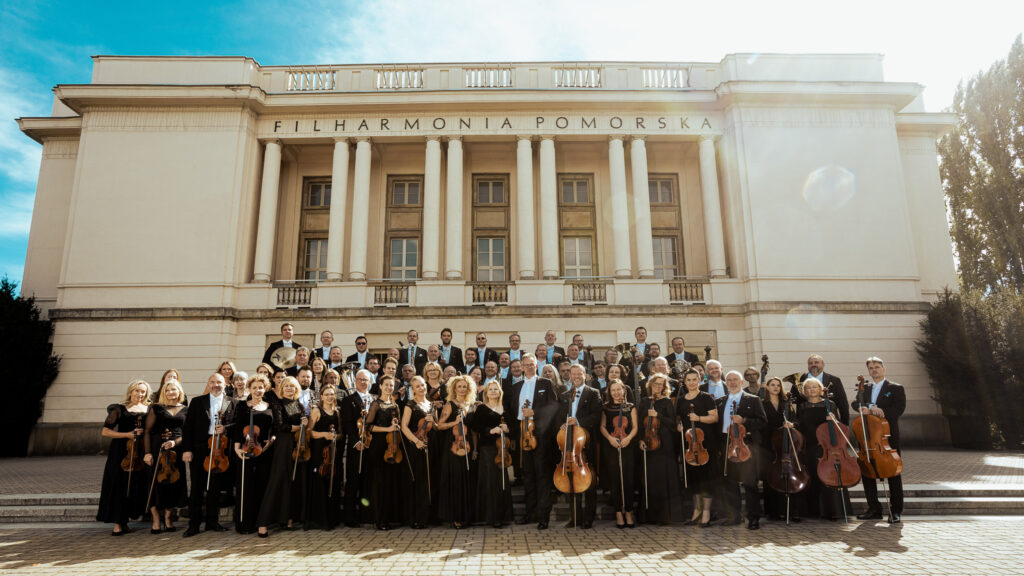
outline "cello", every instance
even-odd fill
[[[830,410],[830,400],[826,394],[825,399],[826,420],[816,428],[816,438],[822,450],[822,454],[819,458],[817,468],[817,474],[822,483],[832,488],[842,490],[856,485],[861,480],[861,472],[856,457],[850,454],[856,452],[849,441],[849,428],[835,419]],[[846,518],[845,499],[842,499],[844,512]]]
[[[859,417],[851,423],[853,431],[858,441],[859,449],[857,454],[858,462],[863,476],[870,478],[883,480],[883,488],[891,519],[892,518],[891,503],[888,496],[887,479],[901,474],[903,464],[900,454],[890,444],[891,431],[889,423],[885,418],[860,412]],[[867,398],[865,394],[865,378],[858,374],[858,406],[865,406]]]
[[[589,434],[587,430],[578,424],[569,424],[572,402],[582,394],[582,389],[577,389],[569,402],[570,410],[567,415],[565,424],[556,435],[556,440],[562,453],[560,462],[554,473],[554,483],[557,490],[571,496],[588,491],[592,482],[593,476],[587,462],[585,453],[589,440]],[[573,517],[575,522],[575,498],[573,498]]]
[[[786,517],[788,526],[790,515],[790,494],[799,493],[806,489],[810,481],[810,472],[800,464],[799,454],[804,448],[804,439],[802,434],[793,428],[784,426],[773,432],[771,442],[775,457],[770,467],[768,478],[768,485],[777,492],[785,493],[787,506]],[[788,419],[790,410],[791,397],[782,390],[780,399],[785,403],[783,409],[783,419],[785,425],[790,423]]]

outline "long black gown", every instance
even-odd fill
[[[431,494],[430,503],[430,523],[435,524],[439,521],[438,510],[440,498],[442,470],[444,466],[444,451],[447,447],[442,445],[446,433],[438,429],[436,425],[440,418],[444,403],[447,387],[443,382],[439,388],[428,390],[427,398],[432,401],[435,424],[428,437],[431,481],[430,486]]]
[[[804,492],[803,503],[804,512],[807,516],[837,519],[843,516],[843,495],[840,490],[834,489],[822,484],[815,472],[810,474],[811,480],[807,488]],[[798,427],[804,438],[804,444],[805,448],[801,463],[805,463],[816,471],[817,463],[822,452],[816,437],[816,430],[821,423],[825,422],[827,414],[824,401],[816,403],[805,402],[800,405],[798,412]],[[830,411],[838,418],[840,413],[836,404],[830,402]],[[849,498],[848,494],[844,497]]]
[[[697,466],[684,463],[686,476],[685,481],[687,492],[693,495],[711,496],[714,490],[714,472],[718,470],[714,463],[719,460],[715,455],[720,451],[719,442],[720,432],[716,432],[717,424],[705,422],[695,422],[695,428],[703,432],[703,446],[709,454],[709,462],[703,465]],[[707,416],[711,414],[717,414],[717,408],[713,397],[709,393],[699,391],[693,399],[687,399],[685,393],[681,393],[676,400],[676,414],[686,431],[691,430],[689,415],[692,410],[697,416]]]
[[[258,456],[244,460],[236,459],[238,463],[235,469],[236,505],[232,513],[236,531],[243,533],[251,533],[257,529],[261,508],[273,466],[275,443],[271,445]],[[236,424],[233,428],[233,443],[238,441],[244,452],[245,448],[244,430],[248,427],[251,413],[254,427],[259,429],[259,433],[255,438],[255,443],[262,446],[275,432],[275,417],[273,409],[268,402],[264,410],[252,411],[247,402],[238,405],[236,415]],[[245,474],[243,489],[242,474],[243,465]],[[244,493],[244,506],[241,504]]]
[[[638,443],[636,435],[629,445],[621,449],[621,474],[619,460],[620,450],[615,446],[607,441],[602,435],[600,439],[602,466],[602,486],[610,489],[610,502],[617,512],[633,512],[635,503],[635,489],[634,476],[636,452]],[[603,406],[605,418],[605,428],[609,433],[613,432],[615,425],[615,420],[620,414],[620,405],[608,403]],[[621,404],[621,416],[625,419],[626,423],[624,430],[627,435],[633,430],[632,421],[630,417],[633,405],[629,403]]]
[[[100,500],[96,518],[98,522],[115,523],[125,527],[129,520],[141,517],[145,512],[149,476],[144,468],[131,473],[129,489],[129,472],[122,470],[121,463],[127,454],[128,438],[113,438],[109,446],[101,488]],[[103,427],[120,432],[129,432],[142,427],[142,422],[146,416],[145,412],[139,413],[129,412],[124,404],[114,404],[107,407],[108,414]],[[140,436],[137,440],[135,450],[144,451],[144,439]]]
[[[498,413],[486,404],[482,404],[473,411],[469,424],[470,428],[478,433],[477,443],[478,451],[477,465],[478,469],[474,493],[476,494],[475,520],[492,525],[508,523],[512,520],[511,482],[506,469],[495,464],[495,459],[499,454],[497,443],[501,439],[501,434],[493,434],[489,431],[503,422],[503,415]],[[504,437],[509,438],[508,433]]]
[[[168,436],[167,440],[177,440],[177,445],[163,453],[173,453],[179,480],[172,483],[153,482],[152,476],[148,477],[152,487],[152,495],[149,506],[162,510],[187,506],[187,470],[181,456],[182,450],[180,444],[182,436],[182,429],[187,413],[187,406],[182,406],[174,415],[164,405],[154,404],[150,408],[146,418],[145,451],[152,455],[154,465],[149,468],[150,474],[158,474],[161,464],[158,458],[161,445],[165,442],[164,435]]]
[[[673,511],[680,500],[679,490],[680,486],[678,460],[673,448],[673,437],[678,435],[675,426],[675,406],[670,398],[660,398],[652,404],[660,420],[659,436],[661,445],[658,450],[646,450],[647,495],[643,494],[643,482],[641,485],[640,516],[645,523],[654,523],[667,524],[671,522]],[[651,406],[651,399],[646,397],[641,399],[638,411],[638,421],[643,422]],[[644,466],[642,453],[638,455],[640,468]]]
[[[432,452],[438,451],[443,447],[432,441],[433,428],[427,437],[427,446],[421,450],[407,440],[406,445],[410,465],[412,469],[412,477],[407,472],[403,475],[404,485],[402,490],[403,494],[409,495],[409,500],[403,508],[405,523],[415,526],[425,526],[430,522],[431,510],[431,492],[436,490],[435,486],[436,478],[431,477],[435,472]],[[404,410],[410,410],[408,428],[415,434],[426,415],[425,407],[411,401],[406,403]],[[427,402],[426,409],[432,410],[431,402]]]
[[[408,464],[404,463],[405,452],[402,446],[402,435],[398,431],[397,448],[403,456],[403,461],[399,463],[390,463],[385,461],[385,456],[388,446],[387,438],[388,432],[372,432],[373,438],[366,456],[371,464],[373,480],[370,491],[371,506],[375,524],[379,528],[401,523],[402,519],[401,492],[403,470],[408,470]],[[400,406],[394,402],[387,402],[377,399],[371,405],[367,419],[367,426],[388,427],[400,416]]]
[[[454,438],[454,432],[458,425],[448,430],[443,432],[441,444],[442,458],[441,488],[439,495],[438,515],[440,520],[461,523],[464,527],[468,525],[471,519],[471,510],[469,474],[466,456],[456,456],[450,449]],[[453,421],[459,413],[459,406],[453,401],[448,402],[451,412],[447,422]],[[469,442],[469,430],[467,425],[466,429],[467,445]],[[464,416],[463,424],[469,419]]]
[[[763,401],[767,422],[762,435],[762,449],[770,458],[764,484],[764,515],[769,518],[781,519],[786,517],[787,513],[786,495],[771,488],[770,480],[767,476],[770,472],[771,462],[774,458],[774,452],[771,447],[772,438],[775,432],[783,427],[783,411],[786,405],[782,402],[777,409],[768,398]],[[805,492],[790,495],[789,518],[799,518],[804,512],[804,502]],[[789,415],[789,421],[799,423],[796,413],[792,412]],[[802,452],[799,456],[801,466],[809,465]],[[809,464],[816,464],[816,458]],[[799,427],[795,431],[800,432]],[[809,475],[814,476],[813,472]]]
[[[345,450],[341,435],[341,413],[337,407],[330,415],[321,408],[319,418],[312,430],[319,433],[328,433],[333,425],[333,429],[339,435],[334,447],[333,474],[333,488],[331,484],[331,464],[325,464],[325,449],[330,452],[332,442],[323,438],[313,438],[311,442],[311,466],[309,504],[306,524],[306,528],[319,528],[330,530],[342,522],[342,503],[343,494],[342,487],[344,475],[342,461]],[[320,473],[325,467],[327,472]]]
[[[308,492],[308,476],[309,462],[299,462],[296,468],[292,457],[295,441],[291,426],[299,426],[305,414],[305,407],[297,400],[283,400],[273,405],[276,440],[274,446],[270,475],[260,508],[258,519],[258,526],[270,526],[276,523],[286,527],[290,519],[295,525],[304,520],[305,503]],[[295,478],[291,480],[294,468]]]

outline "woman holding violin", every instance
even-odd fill
[[[300,401],[301,387],[295,377],[287,376],[282,380],[278,403],[269,402],[273,413],[273,435],[276,439],[272,457],[270,474],[257,517],[258,535],[265,538],[269,533],[269,527],[276,524],[287,530],[293,529],[295,521],[303,521],[307,494],[309,454],[308,440],[305,436],[309,423],[305,408]]]
[[[815,466],[822,452],[822,448],[816,436],[816,432],[819,426],[824,423],[830,414],[837,418],[840,414],[838,406],[829,401],[827,410],[822,384],[817,378],[809,377],[803,383],[802,395],[804,402],[800,405],[795,425],[804,438],[804,453],[801,461]],[[811,517],[819,517],[837,520],[843,516],[843,500],[845,491],[826,486],[816,474],[811,474],[810,482],[804,493],[803,504],[805,514]],[[840,438],[842,450],[846,449],[845,441]],[[847,502],[847,510],[851,509]]]
[[[609,380],[608,391],[608,398],[604,404],[601,418],[600,433],[604,440],[601,444],[601,459],[604,464],[602,472],[603,485],[611,485],[611,504],[616,508],[616,527],[621,528],[632,528],[636,525],[633,517],[634,503],[634,483],[635,439],[638,433],[637,407],[627,401],[627,389],[621,379]]]
[[[445,404],[447,393],[446,382],[456,375],[445,377],[445,373],[450,366],[443,370],[437,362],[428,362],[423,369],[423,378],[426,384],[425,391],[426,398],[431,404],[431,412],[433,416],[433,421],[428,438],[428,443],[432,443],[427,455],[429,459],[430,481],[431,496],[430,501],[430,524],[436,523],[438,517],[438,499],[444,450],[440,447],[442,434],[437,427],[441,412]]]
[[[477,463],[478,469],[475,490],[477,504],[475,517],[477,521],[484,522],[496,528],[500,528],[512,520],[511,482],[508,477],[507,469],[512,463],[512,444],[505,418],[503,403],[503,393],[500,383],[496,380],[490,380],[485,385],[482,393],[483,403],[477,406],[469,421],[470,428],[477,433],[478,458]]]
[[[380,389],[380,396],[371,403],[366,421],[372,435],[372,439],[366,457],[372,468],[371,475],[370,499],[375,525],[378,530],[388,530],[401,523],[402,476],[408,473],[410,463],[405,461],[407,453],[399,423],[399,406],[393,398],[396,383],[394,377],[384,376],[378,382]]]
[[[150,471],[147,496],[152,517],[151,534],[176,531],[171,520],[172,509],[187,506],[187,487],[185,462],[181,459],[181,448],[182,430],[187,413],[185,395],[179,382],[174,379],[165,384],[156,403],[151,406],[145,421],[145,454],[143,458]]]
[[[266,397],[270,381],[264,376],[259,375],[248,378],[246,385],[249,399],[239,405],[236,413],[237,423],[233,430],[233,452],[237,464],[235,468],[236,504],[233,513],[235,529],[239,534],[250,534],[256,531],[262,498],[266,490],[271,471],[273,457],[271,449],[274,438],[274,412]]]
[[[144,447],[143,423],[148,411],[150,387],[146,381],[137,378],[128,385],[124,401],[107,407],[108,414],[101,430],[101,436],[112,439],[108,449],[101,490],[99,506],[96,518],[98,522],[114,523],[112,535],[119,536],[129,531],[128,520],[143,516],[145,510],[148,486],[143,464]]]
[[[430,523],[432,505],[438,487],[432,460],[432,452],[439,452],[443,449],[439,442],[435,442],[433,403],[427,397],[427,385],[422,377],[414,376],[410,381],[411,399],[403,406],[402,415],[401,430],[408,448],[407,455],[413,476],[406,475],[407,482],[402,491],[409,496],[411,500],[404,510],[407,516],[406,522],[416,529],[422,529]]]
[[[453,528],[458,529],[468,525],[471,519],[470,482],[470,461],[472,450],[470,432],[467,426],[467,417],[473,407],[476,396],[475,382],[467,376],[457,376],[447,383],[448,394],[437,428],[444,432],[440,449],[444,452],[438,503],[438,515],[440,520],[450,522]]]
[[[680,496],[679,491],[680,482],[677,461],[673,441],[678,433],[674,425],[676,409],[668,395],[667,375],[655,373],[646,382],[647,396],[640,399],[638,415],[641,419],[641,472],[642,484],[640,508],[641,522],[667,525],[671,523],[671,514]]]
[[[344,445],[341,441],[341,414],[338,404],[338,390],[333,386],[324,386],[320,393],[319,404],[311,409],[310,418],[311,440],[310,444],[312,473],[310,482],[309,509],[307,513],[306,528],[315,527],[331,530],[343,521],[341,504],[344,473],[342,463],[344,452]]]
[[[700,390],[702,380],[701,375],[697,370],[690,368],[683,372],[683,388],[677,398],[676,405],[677,432],[683,432],[685,443],[683,448],[687,490],[693,495],[693,516],[684,524],[688,525],[699,524],[703,528],[711,527],[710,520],[712,509],[712,496],[714,488],[714,472],[719,468],[714,464],[720,461],[720,448],[715,424],[719,421],[713,396]]]

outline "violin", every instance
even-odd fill
[[[172,484],[177,482],[180,478],[180,472],[177,466],[177,453],[172,450],[163,450],[160,455],[159,468],[156,478],[157,482],[163,484]],[[165,443],[172,438],[172,433],[165,428],[165,432],[160,436]]]
[[[356,421],[357,435],[359,441],[363,444],[364,448],[369,447],[372,440],[372,435],[369,431],[365,421],[368,414],[368,409],[364,408],[360,419]]]
[[[401,443],[400,432],[396,430],[386,433],[386,448],[384,456],[384,462],[392,464],[400,464],[403,460],[403,456],[400,444]],[[392,420],[392,426],[397,425],[397,417]]]
[[[890,425],[885,418],[869,414],[861,413],[857,419],[852,422],[852,429],[858,441],[859,449],[857,454],[858,462],[863,476],[876,479],[886,479],[902,474],[902,460],[900,454],[888,444],[891,433]],[[865,391],[865,380],[863,376],[858,376],[858,398],[859,406],[864,406],[868,403]]]
[[[138,443],[140,436],[133,432],[133,436],[127,440],[126,447],[126,454],[121,462],[121,469],[126,472],[139,471],[143,469],[143,451]],[[142,428],[142,416],[137,416],[135,430]]]
[[[248,459],[259,456],[263,453],[263,448],[259,442],[260,428],[254,424],[254,414],[252,410],[249,411],[249,424],[243,430],[244,443],[243,452],[243,458]]]
[[[623,414],[624,407],[622,403],[619,404],[618,414],[612,418],[613,429],[610,434],[613,438],[617,439],[621,443],[628,435],[626,429],[630,422],[629,414]]]
[[[643,440],[646,446],[646,450],[651,451],[659,450],[661,445],[660,432],[660,418],[657,416],[652,416],[648,413],[644,418],[644,433]],[[653,399],[651,404],[652,410],[654,404]]]
[[[771,443],[774,454],[774,459],[770,467],[768,478],[769,486],[777,492],[788,494],[798,493],[806,489],[810,481],[810,472],[800,464],[799,455],[804,449],[804,438],[800,432],[792,428],[782,427],[772,433]],[[789,423],[790,399],[784,392],[780,400],[784,403],[783,414],[784,422]]]
[[[586,429],[581,426],[569,423],[569,416],[567,416],[565,426],[557,432],[556,440],[562,452],[561,462],[554,472],[554,483],[557,490],[563,493],[570,494],[582,493],[588,490],[593,480],[593,474],[586,460],[586,448],[589,442],[589,434]],[[580,395],[583,390],[576,390],[575,395]]]
[[[522,427],[521,441],[520,441],[522,452],[531,451],[537,449],[537,440],[535,434],[535,424],[533,416],[524,419]],[[528,399],[524,403],[523,408],[526,409],[530,408],[531,403]]]
[[[734,423],[729,426],[729,438],[726,452],[728,461],[739,463],[745,462],[750,459],[751,455],[750,448],[745,444],[746,430],[744,424]],[[734,401],[732,408],[732,415],[736,415],[738,408],[738,402]]]
[[[309,445],[310,437],[310,432],[306,424],[300,424],[300,428],[294,434],[294,446],[291,458],[297,462],[304,462],[309,460],[311,456]],[[308,416],[308,407],[307,409],[307,418]]]
[[[421,443],[428,444],[429,434],[433,429],[434,425],[432,419],[427,417],[421,418],[414,435]]]
[[[685,432],[684,439],[686,443],[685,446],[684,461],[691,466],[701,466],[708,463],[710,456],[703,444],[704,438],[704,431],[696,426],[696,420],[691,420],[690,429]],[[691,404],[689,414],[695,413]]]
[[[215,433],[208,438],[209,455],[203,462],[204,471],[215,473],[227,472],[230,463],[227,456],[228,440],[224,435],[216,433],[216,427],[220,425],[219,418],[219,414],[214,414],[214,423]]]
[[[512,458],[510,453],[511,447],[511,441],[505,434],[503,430],[500,435],[496,440],[496,445],[498,452],[494,460],[495,464],[500,468],[509,468],[512,464]],[[505,424],[504,417],[502,417],[500,421],[501,426]]]
[[[816,430],[816,437],[822,450],[817,467],[817,473],[823,484],[833,488],[847,488],[855,485],[861,480],[861,471],[857,460],[847,449],[849,442],[849,428],[845,425],[836,421],[831,414],[829,398],[826,394],[825,399],[826,421],[820,424]]]
[[[336,437],[329,442],[329,444],[324,447],[322,455],[322,462],[320,467],[318,470],[320,476],[325,477],[333,474],[334,463],[336,451]],[[335,426],[332,424],[329,429],[330,434],[335,434]]]
[[[453,442],[451,446],[451,452],[457,456],[463,457],[468,454],[469,448],[466,436],[466,430],[463,422],[459,421],[456,426],[452,428],[453,432]],[[464,415],[461,407],[459,410],[459,416]]]

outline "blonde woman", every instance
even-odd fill
[[[497,380],[491,379],[484,385],[482,393],[483,403],[476,407],[470,419],[470,426],[478,435],[477,449],[479,453],[477,480],[475,490],[477,498],[476,519],[487,523],[496,528],[500,528],[512,520],[511,484],[505,466],[495,463],[504,454],[510,455],[511,443],[504,413],[502,388]],[[510,444],[499,450],[503,434]]]
[[[646,467],[646,479],[641,490],[642,505],[640,509],[642,522],[666,525],[671,524],[671,512],[681,497],[679,491],[681,483],[679,478],[677,461],[673,443],[677,434],[675,424],[675,407],[668,395],[667,375],[654,373],[647,381],[648,396],[640,400],[638,411],[638,425],[642,436],[646,427],[647,418],[658,418],[660,422],[658,437],[661,446],[654,450],[641,438],[640,445],[641,451],[646,453],[646,460],[641,452],[641,465]]]
[[[401,430],[405,438],[410,465],[415,479],[410,478],[407,486],[403,489],[403,493],[411,495],[412,501],[406,512],[411,515],[411,524],[414,529],[422,529],[429,523],[431,504],[439,486],[439,471],[434,464],[431,451],[439,453],[444,447],[432,440],[438,436],[433,429],[434,413],[432,404],[427,397],[427,385],[422,377],[415,376],[410,380],[411,399],[402,410]],[[432,427],[422,439],[416,435],[422,425]],[[440,369],[436,364],[428,362],[425,372],[433,365],[439,375]]]
[[[129,472],[122,469],[122,460],[133,455],[141,462],[144,449],[143,423],[148,413],[150,386],[145,380],[137,379],[129,383],[124,399],[119,403],[108,406],[108,414],[101,430],[102,436],[112,439],[107,453],[108,457],[104,470],[97,521],[115,524],[111,535],[120,536],[129,531],[128,521],[144,515],[147,495],[147,475],[142,468]],[[128,447],[131,440],[134,447]]]
[[[344,444],[342,440],[341,415],[338,404],[339,396],[338,390],[334,385],[325,384],[321,391],[319,404],[311,410],[310,419],[311,439],[311,464],[312,468],[310,494],[311,502],[306,527],[317,527],[327,530],[331,530],[342,522],[342,488],[344,473],[342,462],[344,454]],[[326,383],[330,382],[332,373],[336,379],[338,372],[329,369]],[[333,445],[333,462],[327,462],[324,456],[332,454]]]
[[[309,461],[301,462],[295,465],[291,455],[295,446],[295,433],[300,431],[302,426],[308,426],[309,422],[305,409],[299,400],[301,388],[295,377],[287,376],[282,380],[280,392],[280,402],[272,404],[276,437],[269,479],[261,503],[257,523],[259,537],[264,538],[269,535],[269,527],[276,524],[286,529],[292,529],[295,522],[301,522],[304,516],[307,487]]]
[[[150,471],[150,483],[153,487],[149,510],[152,516],[151,534],[176,531],[170,518],[174,508],[185,507],[187,503],[187,492],[186,467],[181,455],[182,430],[187,413],[186,398],[180,383],[176,380],[171,380],[164,386],[156,403],[151,406],[145,421],[145,452],[144,461]],[[163,482],[159,481],[153,482],[152,476],[159,473],[163,459],[175,461],[171,466],[178,471],[178,478],[172,482],[169,477]]]
[[[449,521],[453,528],[459,529],[467,525],[471,517],[470,488],[469,484],[470,472],[469,460],[473,449],[471,445],[471,435],[466,421],[476,399],[476,386],[473,379],[465,375],[452,378],[447,384],[447,399],[440,418],[438,429],[445,432],[441,443],[444,454],[443,459],[438,509],[439,519]],[[463,439],[459,446],[459,455],[450,450],[457,437]]]

